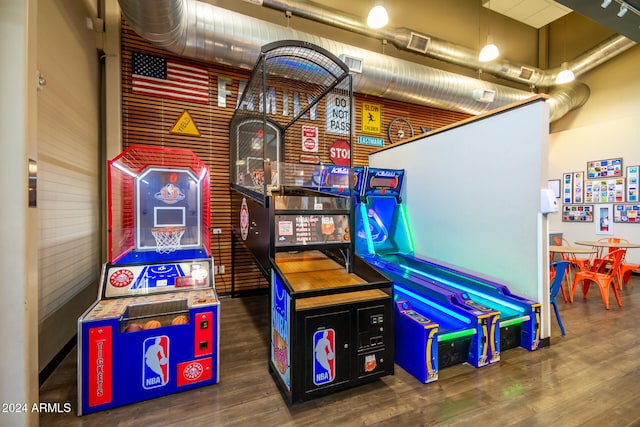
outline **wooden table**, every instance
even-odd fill
[[[640,248],[640,244],[629,243],[623,242],[618,242],[596,241],[576,241],[575,243],[579,245],[590,246],[594,248],[603,247],[620,249],[623,248]]]
[[[556,253],[562,253],[583,254],[592,254],[596,252],[596,248],[590,248],[570,246],[550,245],[549,248],[549,252]]]
[[[600,241],[576,241],[575,243],[579,245],[590,246],[595,249],[599,254],[595,257],[600,259],[603,255],[597,250],[597,248],[620,249],[625,249],[640,248],[640,244],[636,244],[627,242]]]

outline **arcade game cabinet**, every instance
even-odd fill
[[[209,232],[209,171],[196,155],[189,150],[131,146],[108,164],[108,241],[109,259],[102,269],[98,299],[78,320],[78,415],[90,413],[216,383],[219,378],[219,303],[214,284]]]
[[[232,210],[237,219],[234,236],[252,255],[256,263],[270,283],[271,313],[269,370],[289,404],[306,400],[374,380],[394,373],[392,289],[390,280],[356,256],[351,236],[354,216],[351,189],[352,174],[350,157],[345,158],[351,139],[353,99],[349,69],[342,61],[322,48],[302,41],[281,41],[264,46],[230,123]]]
[[[424,383],[437,381],[440,368],[466,362],[475,367],[481,367],[500,361],[499,312],[476,302],[464,292],[446,287],[436,281],[422,275],[418,264],[404,261],[413,259],[413,239],[402,200],[404,170],[370,168],[355,168],[356,233],[355,238],[356,249],[363,259],[394,281],[395,362]]]
[[[540,337],[540,303],[514,294],[506,285],[472,272],[424,258],[414,253],[413,236],[405,212],[407,204],[403,203],[401,195],[404,174],[404,170],[365,168],[358,169],[357,181],[360,192],[356,192],[356,250],[364,259],[394,281],[394,295],[397,303],[396,318],[396,361],[402,366],[417,366],[421,371],[417,377],[424,381],[432,379],[433,375],[424,375],[421,359],[416,359],[414,339],[410,335],[410,331],[417,330],[419,343],[425,340],[423,331],[426,319],[433,321],[436,305],[441,305],[439,310],[452,314],[476,330],[470,337],[464,329],[458,329],[455,324],[443,318],[440,322],[439,344],[443,344],[447,336],[462,344],[461,338],[466,336],[471,338],[469,345],[460,347],[463,351],[451,353],[447,351],[447,360],[462,361],[468,347],[468,362],[474,366],[479,367],[499,361],[503,350],[519,346],[531,351],[539,349]],[[437,348],[455,349],[457,346],[439,346]],[[420,327],[416,327],[416,318],[420,319]],[[449,333],[443,333],[445,328],[450,329]],[[446,358],[439,357],[442,363]],[[415,317],[414,311],[421,315]]]

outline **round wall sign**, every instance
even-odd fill
[[[349,166],[351,162],[351,157],[350,146],[348,142],[344,140],[337,140],[329,147],[329,157],[332,162],[336,165],[343,166]]]

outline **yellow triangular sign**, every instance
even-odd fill
[[[200,132],[192,118],[186,109],[175,123],[171,129],[171,133],[176,133],[200,136]]]

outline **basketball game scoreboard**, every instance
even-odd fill
[[[109,261],[103,264],[98,298],[78,320],[78,414],[82,415],[202,386],[217,383],[219,374],[219,303],[214,284],[214,265],[210,253],[209,222],[209,170],[190,150],[164,149],[149,147],[130,147],[109,163]]]

